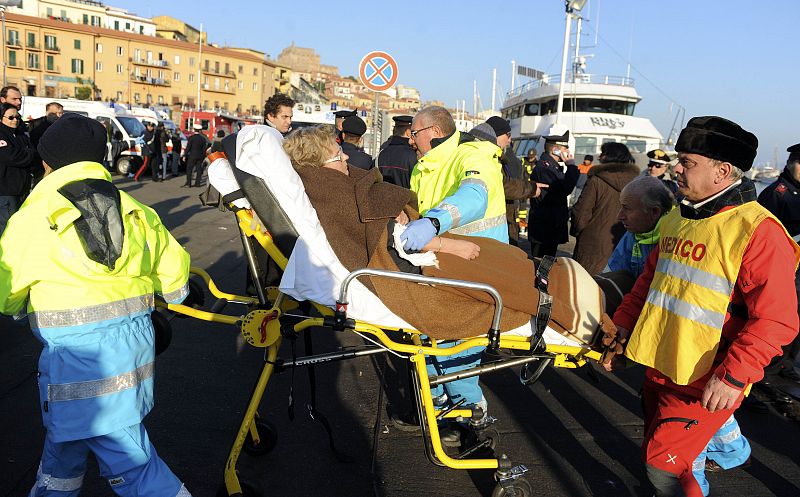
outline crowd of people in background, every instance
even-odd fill
[[[781,372],[791,381],[800,382],[797,299],[800,294],[800,246],[800,144],[788,148],[789,157],[781,177],[757,197],[754,185],[745,175],[756,156],[758,139],[735,123],[716,116],[694,117],[680,134],[673,155],[661,149],[646,151],[647,165],[642,171],[625,143],[603,142],[597,162],[588,154],[576,165],[567,129],[555,127],[542,139],[543,147],[520,158],[514,152],[510,122],[494,116],[465,133],[457,130],[450,112],[439,106],[426,107],[414,116],[395,116],[393,133],[372,156],[362,148],[368,125],[353,111],[336,111],[334,126],[291,134],[293,99],[279,93],[265,102],[265,124],[287,137],[285,147],[306,186],[316,185],[319,202],[337,201],[323,222],[341,223],[341,198],[329,198],[329,185],[340,184],[345,192],[366,177],[377,201],[397,197],[389,215],[403,226],[399,238],[403,250],[449,253],[472,261],[479,258],[482,246],[519,253],[520,227],[527,228],[530,257],[538,261],[562,255],[558,247],[576,238],[571,256],[592,275],[607,279],[623,273],[631,286],[612,313],[617,330],[602,337],[606,350],[602,366],[615,371],[622,355],[647,367],[643,397],[645,428],[642,458],[657,496],[709,494],[704,471],[746,465],[751,450],[733,415],[749,387],[764,378],[764,369],[782,360]],[[0,235],[29,194],[33,200],[25,216],[47,207],[33,186],[73,174],[84,189],[107,200],[110,177],[98,168],[112,164],[126,146],[106,128],[106,149],[102,150],[102,124],[64,111],[59,103],[48,104],[45,116],[26,125],[21,120],[22,93],[14,86],[0,89]],[[225,153],[225,131],[220,131],[210,141],[197,123],[183,148],[180,133],[153,119],[144,119],[141,168],[131,175],[137,182],[147,170],[154,183],[179,176],[181,161],[186,161],[185,187],[202,187],[207,155]],[[433,388],[437,408],[468,406],[475,413],[468,429],[484,428],[492,419],[476,375]],[[148,293],[155,291],[181,301],[189,258],[166,232],[157,233],[175,249],[172,255],[179,267]],[[430,374],[448,374],[479,365],[484,351],[478,346],[447,357],[433,357],[428,365]],[[189,495],[164,465],[161,482],[142,473],[135,476],[169,488],[172,494]],[[256,253],[265,272],[257,280],[265,286],[274,285],[281,273]],[[20,295],[0,294],[0,310],[18,310]],[[155,213],[135,203],[149,220],[148,237],[162,228]],[[441,443],[458,446],[462,433],[444,428]],[[365,240],[342,240],[360,250],[371,246],[370,230],[364,229]],[[102,250],[119,255],[118,239],[111,236]],[[64,146],[78,138],[85,138],[94,148]],[[360,226],[359,210],[353,205],[350,225]],[[45,455],[43,460],[60,469],[65,461]],[[58,448],[64,441],[48,434],[47,445]],[[5,258],[25,257],[9,245]],[[77,428],[64,437],[82,440],[84,434]],[[133,424],[146,441],[140,415]],[[102,229],[113,231],[119,224],[107,219]],[[695,421],[688,424],[661,425],[673,419]],[[16,240],[26,227],[14,221]],[[98,435],[113,437],[118,425]],[[383,216],[369,226],[384,228]],[[408,204],[414,207],[411,217],[403,208]],[[474,243],[452,235],[474,237]],[[146,464],[163,465],[156,457]],[[137,451],[122,443],[123,451]],[[458,345],[457,339],[440,346]],[[11,235],[0,239],[10,245]]]

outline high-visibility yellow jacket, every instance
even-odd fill
[[[32,330],[44,345],[39,364],[39,380],[41,404],[45,426],[56,442],[102,435],[139,423],[152,406],[153,358],[153,331],[150,315],[154,305],[154,291],[171,303],[181,302],[188,292],[189,255],[164,227],[155,211],[113,187],[109,173],[99,163],[82,162],[60,168],[47,175],[36,187],[17,213],[12,216],[0,240],[0,313],[17,314],[27,305]],[[92,225],[90,217],[105,220]],[[102,202],[86,201],[90,197]],[[114,255],[104,259],[102,253]]]
[[[681,217],[679,209],[674,209],[661,220],[658,260],[644,306],[626,348],[626,356],[637,362],[654,368],[679,385],[687,385],[702,377],[711,370],[720,341],[723,326],[742,262],[744,253],[756,228],[766,219],[775,217],[756,202],[748,202],[705,219],[689,219]],[[800,250],[786,233],[795,250],[795,267]]]
[[[447,232],[464,235],[491,237],[508,244],[508,233],[505,217],[506,212],[502,170],[499,158],[502,152],[495,144],[485,141],[474,141],[470,135],[457,132],[431,150],[418,161],[411,175],[411,189],[417,193],[419,210],[422,215],[439,219],[440,233]]]

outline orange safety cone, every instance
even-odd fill
[[[134,181],[139,181],[140,175],[144,172],[147,167],[149,163],[150,157],[146,156],[143,161],[143,165],[141,167],[134,176]]]

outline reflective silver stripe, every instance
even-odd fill
[[[705,455],[701,455],[703,456],[698,456],[693,462],[692,467],[692,471],[694,472],[705,469],[706,457]]]
[[[729,296],[733,293],[735,283],[730,281],[725,278],[674,260],[660,258],[658,261],[656,271],[696,284],[710,290]]]
[[[647,302],[653,305],[664,309],[677,315],[696,322],[710,326],[717,329],[721,329],[723,325],[725,315],[696,306],[676,297],[671,296],[650,288],[647,297]]]
[[[178,492],[175,497],[192,497],[190,493],[185,487],[183,484],[182,484]]]
[[[720,430],[723,428],[728,426],[734,423],[735,421],[735,419],[733,415],[731,415],[728,419],[720,428]]]
[[[474,178],[469,178],[469,177],[461,181],[460,186],[466,185],[469,184],[473,184],[477,185],[481,187],[488,193],[488,187],[484,181],[480,179]]]
[[[710,443],[728,444],[736,440],[741,437],[741,430],[738,426],[731,431],[723,435],[716,435],[711,438]]]
[[[115,393],[131,388],[152,377],[154,373],[154,363],[151,362],[132,371],[111,377],[88,381],[48,385],[48,400],[52,402],[61,401],[67,401],[92,398]]]
[[[73,492],[81,489],[84,476],[84,474],[76,477],[68,478],[56,478],[49,474],[45,474],[42,472],[41,463],[37,472],[37,480],[34,488],[39,487],[44,487],[48,490],[67,492]]]
[[[444,210],[450,215],[451,219],[451,226],[455,227],[459,226],[461,220],[461,216],[458,207],[452,204],[441,203],[434,208]]]
[[[188,295],[189,291],[188,281],[187,283],[177,290],[162,295],[163,299],[168,303],[181,302]]]
[[[152,294],[148,294],[113,302],[65,310],[43,311],[37,311],[33,313],[31,327],[36,328],[48,328],[74,326],[103,321],[135,313],[147,312],[154,307],[154,298]]]
[[[450,230],[450,233],[463,235],[467,235],[484,231],[497,226],[505,226],[506,222],[506,218],[505,215],[500,215],[495,217],[478,220],[463,226]]]
[[[800,243],[800,234],[797,235],[791,238],[795,241],[795,242]]]

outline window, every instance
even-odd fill
[[[83,64],[83,60],[81,59],[71,59],[71,72],[75,74],[83,74],[84,65]]]
[[[192,67],[195,65],[195,61],[194,57],[189,57],[189,66],[193,66]]]
[[[120,25],[118,20],[115,20],[114,23],[114,30],[118,30],[120,29]]]
[[[116,66],[116,70],[117,74],[121,74],[124,72],[124,68],[122,64],[117,64]]]
[[[123,96],[123,92],[121,91],[117,91],[116,93],[116,97],[115,101],[119,102],[120,101],[122,100]]]
[[[214,78],[214,87],[215,89],[219,89],[220,87],[220,79],[218,78]]]
[[[98,72],[102,72],[103,68],[103,63],[99,61],[97,61],[95,66],[95,70]]]
[[[96,52],[100,54],[104,53],[103,52],[103,47],[102,43],[97,43],[96,46]]]
[[[27,55],[28,68],[33,69],[39,69],[39,54],[37,53],[28,52]]]
[[[74,49],[81,49],[81,40],[77,39],[75,39],[74,42]]]
[[[188,77],[188,79],[189,83],[193,83],[195,80],[194,74],[192,73],[190,73]]]
[[[240,80],[239,79],[237,87],[241,90],[244,89],[244,81]]]
[[[252,89],[253,91],[257,91],[258,89],[258,83],[255,83],[255,81],[252,85]]]
[[[45,49],[50,50],[58,50],[57,41],[56,37],[53,35],[44,35],[44,39]]]
[[[165,78],[165,74],[163,70],[159,70],[158,73],[158,78],[163,80]]]
[[[224,87],[225,91],[230,91],[230,86],[228,81],[226,80],[224,84]]]
[[[49,18],[53,17],[53,11],[51,7],[47,7],[46,12],[47,17]]]
[[[125,24],[125,29],[127,30],[131,30],[131,23],[127,22]]]
[[[174,58],[174,63],[175,65],[179,65],[180,63],[180,55],[175,55]]]
[[[17,59],[16,61],[17,52],[14,50],[9,50],[8,53],[8,65],[13,67],[17,66]]]
[[[141,61],[141,50],[137,48],[137,49],[134,50],[134,58],[133,56],[134,61],[139,62]]]
[[[146,59],[148,63],[153,63],[153,52],[148,50],[147,52],[146,50]]]
[[[98,16],[91,16],[91,25],[94,26],[98,26],[98,28],[101,24],[101,18]]]
[[[63,21],[69,21],[66,10],[61,10],[60,13],[60,19]]]
[[[19,32],[15,30],[9,30],[8,33],[8,40],[7,42],[9,46],[20,46]]]
[[[243,73],[243,67],[244,66],[240,65],[238,67],[238,73],[241,74]]]
[[[157,100],[159,104],[165,104],[163,95],[158,95]]]
[[[180,73],[178,72],[174,72],[173,76],[173,80],[177,82],[178,81],[180,81]]]
[[[138,103],[141,99],[140,95],[137,91],[137,93],[134,93],[134,101]]]
[[[215,73],[219,74],[220,72],[220,63],[219,61],[215,61],[214,70]]]
[[[89,18],[88,14],[83,14],[82,18],[83,20],[83,24],[89,24]]]
[[[54,58],[52,55],[47,55],[46,58],[46,64],[45,69],[49,71],[55,71]]]
[[[253,71],[253,76],[258,76],[258,68],[254,68]]]
[[[27,47],[32,48],[36,48],[36,33],[28,32],[27,34],[26,32],[27,40]]]

